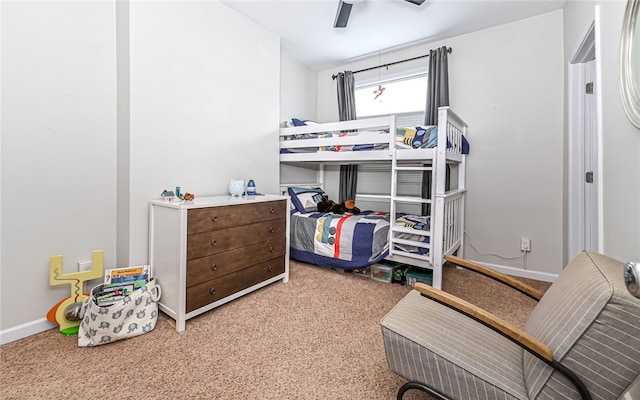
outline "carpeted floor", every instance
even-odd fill
[[[381,336],[380,319],[410,290],[405,286],[390,284],[291,261],[291,280],[286,284],[278,282],[188,321],[185,332],[177,333],[163,313],[152,332],[138,337],[95,348],[78,348],[76,336],[66,337],[54,329],[0,347],[0,399],[112,398],[134,399],[395,399],[397,389],[406,381],[388,370]],[[517,325],[523,324],[530,309],[535,305],[533,301],[488,279],[467,271],[445,266],[443,289],[472,302]],[[431,399],[425,393],[407,392],[405,399]],[[533,286],[545,291],[549,283],[525,280]]]

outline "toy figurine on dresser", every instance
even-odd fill
[[[256,194],[256,188],[255,183],[253,180],[249,180],[247,184],[247,188],[246,192],[247,196],[255,196]]]
[[[245,189],[245,183],[244,179],[238,179],[240,180],[232,179],[231,178],[228,189],[231,196],[240,196],[244,193]]]

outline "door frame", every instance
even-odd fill
[[[585,178],[584,160],[587,155],[585,151],[584,128],[585,107],[584,94],[586,81],[584,68],[587,61],[595,60],[595,68],[594,93],[596,104],[596,131],[594,136],[596,152],[596,157],[594,170],[596,195],[597,199],[594,210],[597,217],[597,242],[595,251],[603,252],[603,215],[602,190],[603,186],[602,173],[602,150],[601,75],[599,60],[598,10],[596,7],[596,19],[589,28],[568,67],[569,87],[568,92],[569,96],[568,175],[568,240],[567,259],[571,259],[584,248],[585,238],[585,209],[586,205],[583,187]],[[588,214],[594,215],[593,211]]]

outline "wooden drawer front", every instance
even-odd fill
[[[187,273],[186,280],[187,287],[195,285],[247,267],[248,266],[283,256],[286,250],[286,240],[284,236],[275,239],[217,254],[188,261],[186,269]]]
[[[189,235],[187,237],[187,260],[203,257],[224,252],[269,240],[279,239],[285,237],[286,225],[286,221],[282,220],[274,220],[248,225]]]
[[[286,213],[286,200],[261,202],[246,204],[215,207],[188,210],[187,221],[187,233],[190,234],[232,227],[264,221],[281,219],[285,219]]]
[[[284,256],[264,262],[248,267],[231,274],[224,275],[218,278],[187,288],[186,305],[186,312],[190,312],[247,288],[261,282],[285,272],[285,263]]]

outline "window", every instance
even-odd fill
[[[410,127],[423,126],[426,105],[427,85],[427,76],[425,72],[411,76],[393,79],[389,79],[372,83],[370,79],[367,83],[356,85],[355,93],[356,113],[358,118],[396,114],[396,125]],[[389,194],[389,189],[391,185],[391,172],[388,167],[375,164],[363,164],[358,166],[357,194]],[[398,174],[397,193],[401,196],[420,196],[422,181],[422,171],[403,171]],[[409,205],[400,203],[397,211],[413,214],[421,214],[421,205]],[[370,209],[385,210],[386,204],[363,202],[363,206]]]
[[[384,81],[373,84],[371,83],[356,87],[355,92],[356,114],[358,118],[362,118],[374,116],[394,114],[412,114],[421,113],[423,116],[426,103],[427,83],[427,77],[425,73],[404,78]]]

